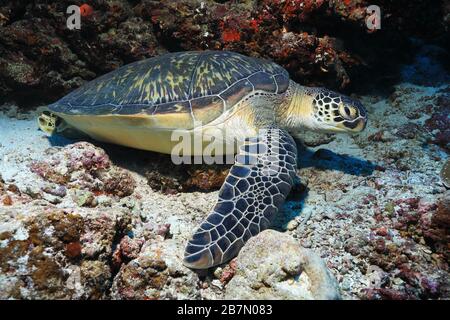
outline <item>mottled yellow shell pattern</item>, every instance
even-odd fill
[[[50,110],[73,124],[82,121],[90,121],[97,116],[108,122],[115,117],[126,118],[130,125],[152,119],[152,127],[156,129],[191,129],[199,123],[208,124],[235,106],[245,97],[253,92],[260,91],[272,94],[279,94],[285,92],[289,84],[289,77],[287,71],[275,63],[266,60],[248,57],[237,53],[222,51],[204,51],[202,52],[187,52],[171,53],[129,64],[96,79],[86,84],[50,106]],[[104,120],[97,119],[100,123]]]

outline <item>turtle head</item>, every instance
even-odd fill
[[[312,94],[313,98],[311,104],[311,116],[313,117],[316,124],[316,128],[320,131],[333,132],[345,132],[354,133],[362,131],[366,127],[367,121],[367,114],[361,102],[344,95],[322,88],[316,88],[314,93]]]
[[[290,102],[285,117],[289,118],[289,123],[288,127],[292,129],[297,128],[306,128],[316,131],[332,133],[354,133],[361,132],[366,127],[367,121],[367,113],[360,101],[324,88],[313,88],[303,87],[296,84],[295,88],[293,88]]]

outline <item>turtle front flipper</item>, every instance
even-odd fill
[[[273,219],[280,209],[291,189],[296,175],[296,165],[297,149],[294,141],[287,132],[276,128],[268,128],[260,131],[260,135],[256,138],[250,138],[241,146],[234,165],[231,169],[219,193],[219,199],[213,211],[201,225],[187,245],[185,252],[184,263],[187,267],[194,269],[204,269],[224,263],[236,256],[248,239],[269,227]]]

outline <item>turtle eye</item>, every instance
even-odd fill
[[[339,107],[339,111],[341,115],[342,116],[346,119],[355,119],[357,115],[357,111],[356,110],[353,106],[340,103]]]

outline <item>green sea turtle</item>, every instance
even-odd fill
[[[366,112],[360,102],[343,95],[321,88],[304,87],[290,80],[287,71],[273,62],[226,51],[206,51],[172,53],[129,64],[88,83],[48,107],[48,111],[39,117],[40,128],[49,133],[63,132],[68,129],[75,129],[97,140],[147,150],[171,154],[180,141],[172,137],[176,130],[191,136],[201,137],[201,149],[194,147],[182,150],[181,155],[202,155],[211,143],[225,148],[214,149],[214,155],[231,153],[236,154],[235,161],[219,193],[218,200],[213,210],[194,234],[186,248],[184,262],[190,268],[201,269],[219,265],[233,258],[248,239],[268,227],[290,191],[296,174],[297,148],[292,136],[304,128],[327,132],[360,132],[365,128],[367,120]]]

